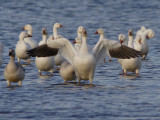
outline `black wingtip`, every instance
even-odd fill
[[[47,44],[43,45],[42,45],[27,51],[27,54],[32,57],[46,57],[53,56],[57,55],[57,54],[59,50],[58,48],[51,48],[47,46]]]

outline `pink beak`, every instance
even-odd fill
[[[21,30],[25,30],[24,26],[22,29],[21,27]]]
[[[141,44],[142,44],[140,39],[139,42]]]
[[[123,42],[124,41],[120,39],[120,43],[122,44]]]
[[[98,31],[96,31],[95,34],[98,34]]]
[[[71,43],[75,44],[77,42],[75,40]]]

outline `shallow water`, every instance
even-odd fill
[[[126,120],[130,119],[137,120],[160,120],[160,82],[159,84],[160,63],[159,59],[160,53],[159,45],[160,45],[159,37],[160,19],[160,1],[156,0],[136,0],[132,1],[124,0],[114,0],[110,1],[100,0],[84,1],[86,0],[61,0],[49,1],[42,0],[26,1],[20,2],[17,0],[12,1],[2,0],[0,7],[0,41],[4,43],[5,47],[3,57],[3,64],[0,68],[0,118],[4,120],[14,119],[19,120],[25,120],[32,119],[36,120],[71,119],[91,119]],[[88,35],[88,43],[94,45],[97,41],[99,36],[93,33],[100,27],[104,27],[107,38],[118,40],[117,39],[119,33],[127,34],[128,29],[133,29],[133,31],[137,31],[143,25],[154,30],[156,34],[154,38],[148,41],[150,45],[150,51],[145,61],[142,61],[142,67],[140,71],[140,77],[135,77],[131,72],[126,78],[123,74],[120,66],[116,59],[111,62],[101,63],[97,66],[92,86],[85,80],[81,86],[75,83],[64,84],[63,79],[60,77],[58,72],[51,76],[47,76],[40,77],[33,61],[32,61],[31,65],[25,65],[25,77],[22,87],[15,86],[11,87],[7,87],[7,84],[3,76],[4,67],[9,62],[8,52],[10,48],[15,48],[22,27],[26,24],[30,24],[33,26],[34,30],[33,36],[35,40],[40,41],[41,39],[41,31],[42,27],[46,27],[51,35],[52,33],[52,28],[55,21],[60,23],[65,26],[57,32],[67,38],[73,40],[76,36],[76,31],[79,25],[83,26],[87,29]]]

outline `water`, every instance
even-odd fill
[[[159,37],[160,19],[160,1],[156,0],[136,0],[132,1],[124,0],[114,0],[110,1],[102,0],[75,0],[63,0],[47,1],[43,0],[39,1],[38,0],[30,1],[25,0],[21,2],[17,0],[11,1],[1,0],[0,11],[0,41],[4,43],[5,47],[3,57],[4,55],[4,60],[3,64],[0,68],[0,118],[4,120],[14,119],[19,120],[25,120],[32,119],[36,120],[71,119],[80,119],[129,120],[160,120],[160,82],[159,84],[160,63],[159,59],[160,53],[159,45],[160,45]],[[60,74],[55,72],[53,77],[40,77],[33,61],[30,66],[24,66],[26,70],[25,73],[25,77],[22,87],[7,87],[7,84],[3,76],[4,66],[9,62],[8,52],[10,48],[15,48],[22,27],[26,24],[30,24],[33,26],[34,30],[33,36],[35,40],[40,41],[41,39],[41,31],[42,27],[46,27],[51,35],[52,33],[52,28],[55,21],[60,23],[65,26],[58,32],[65,37],[72,40],[76,37],[76,31],[79,25],[83,26],[87,29],[88,35],[88,43],[94,45],[97,41],[99,36],[94,34],[94,33],[98,28],[103,27],[108,38],[117,40],[118,34],[122,33],[127,35],[127,31],[132,28],[135,33],[143,25],[154,30],[156,34],[154,38],[148,41],[150,45],[150,51],[145,61],[142,61],[142,67],[140,71],[140,77],[135,77],[131,72],[126,78],[122,73],[120,65],[115,58],[111,63],[102,63],[97,66],[93,82],[94,86],[90,86],[88,82],[83,82],[83,85],[79,86],[73,83],[64,86],[62,78],[58,75]]]

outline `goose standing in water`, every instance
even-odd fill
[[[73,66],[76,76],[78,79],[80,85],[81,80],[89,80],[90,82],[90,84],[92,84],[95,70],[96,66],[106,55],[106,49],[108,49],[110,54],[113,57],[126,59],[125,58],[137,57],[139,54],[139,52],[133,49],[126,46],[124,46],[117,42],[112,40],[104,39],[97,43],[94,47],[91,53],[88,51],[87,40],[87,34],[86,30],[83,30],[82,35],[82,43],[80,51],[78,53],[72,44],[68,39],[64,38],[58,39],[49,43],[30,50],[27,52],[32,56],[47,56],[56,55],[59,48],[59,51],[66,60]]]
[[[8,64],[6,66],[4,72],[4,76],[7,81],[8,86],[10,86],[11,82],[18,82],[20,87],[22,84],[22,80],[24,79],[25,75],[23,67],[22,68],[21,64],[17,63],[15,63],[15,51],[11,49],[9,52],[10,60]]]
[[[39,71],[39,75],[42,75],[42,73],[40,72],[45,71],[49,71],[51,74],[52,75],[54,70],[55,60],[54,62],[54,57],[52,56],[48,57],[36,57],[35,62],[36,66]],[[42,41],[39,42],[39,45],[42,45],[47,44],[47,36],[48,34],[47,29],[43,28],[42,29]]]
[[[121,65],[122,69],[124,74],[127,75],[127,71],[136,72],[136,76],[140,75],[139,74],[139,71],[141,67],[141,61],[140,57],[134,57],[136,58],[124,59],[120,59],[118,60]],[[129,39],[128,43],[128,47],[133,48],[134,50],[133,41],[133,32],[134,31],[130,30],[128,32]],[[121,34],[121,36],[124,36],[120,38],[122,39],[118,39],[121,41],[122,44],[124,40],[125,42],[126,40],[126,39],[125,35]]]
[[[30,35],[24,32],[21,32],[19,36],[19,40],[16,45],[15,51],[16,55],[16,57],[17,57],[19,64],[21,59],[28,60],[28,64],[30,64],[30,56],[25,52],[31,49],[31,47],[28,43],[24,41],[24,38],[30,37]]]
[[[33,32],[32,26],[30,24],[26,24],[22,29],[23,30],[28,31],[28,35],[29,33],[30,37],[24,39],[24,41],[28,43],[29,45],[30,43],[31,48],[34,48],[38,46],[38,42],[34,40],[33,40],[32,36]]]

